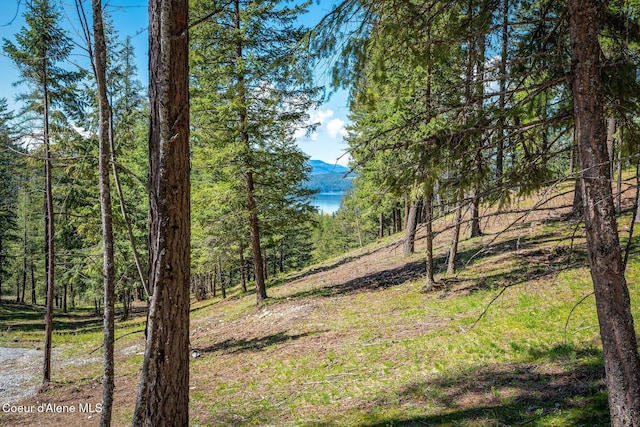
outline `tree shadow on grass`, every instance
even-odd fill
[[[231,338],[214,344],[207,347],[196,349],[203,353],[208,353],[219,352],[223,354],[236,354],[246,352],[254,352],[262,350],[270,346],[278,344],[286,343],[312,335],[312,332],[290,335],[286,332],[278,332],[278,333],[266,336],[245,340],[247,339],[237,339]]]
[[[0,330],[9,332],[13,331],[28,332],[43,332],[45,328],[44,319],[44,315],[45,311],[43,307],[35,307],[27,305],[14,303],[2,306],[3,310],[0,313]],[[102,329],[102,317],[95,315],[92,309],[75,309],[67,313],[62,313],[57,310],[54,314],[53,329],[56,332],[88,332],[97,331]]]
[[[357,255],[349,256],[340,259],[331,264],[326,265],[322,265],[293,275],[282,279],[287,282],[293,281],[307,277],[316,274],[322,273],[328,271],[333,270],[343,265],[357,260],[367,255],[369,255],[383,248],[379,248],[372,252],[365,252]],[[273,287],[276,284],[271,284]]]
[[[290,295],[286,298],[325,297],[331,297],[364,291],[372,291],[385,289],[402,284],[408,281],[417,279],[424,275],[425,271],[425,264],[421,261],[417,261],[407,263],[399,267],[387,270],[379,271],[341,283],[303,291]]]
[[[490,366],[485,368],[470,370],[453,377],[442,377],[432,381],[416,381],[377,397],[362,408],[366,412],[370,410],[373,423],[359,424],[363,427],[413,426],[490,425],[538,425],[560,420],[567,426],[606,426],[610,423],[604,381],[604,371],[600,352],[593,350],[576,350],[571,346],[558,346],[546,351],[538,351],[536,355],[545,358],[569,357],[568,353],[578,361],[564,361],[561,369],[550,369],[547,364],[520,363]],[[377,409],[387,407],[389,402],[414,407],[435,407],[438,414],[412,417],[385,417],[384,412]],[[593,357],[595,353],[601,357]]]
[[[474,246],[457,253],[457,265],[462,269],[473,268],[472,262],[505,254],[512,254],[513,258],[519,261],[517,266],[502,272],[481,274],[470,280],[474,283],[457,291],[472,292],[512,286],[559,272],[559,271],[587,264],[587,252],[581,247],[568,247],[569,238],[559,231],[546,233],[542,235],[524,235],[482,247]],[[340,283],[327,285],[319,288],[301,291],[288,296],[287,298],[324,297],[333,297],[357,292],[382,290],[424,277],[426,272],[425,263],[422,259],[406,263],[398,267],[380,271],[375,271],[360,277]],[[446,269],[447,258],[448,254],[440,253],[434,259],[436,273],[443,273]],[[359,257],[344,258],[339,263],[316,270],[312,270],[298,277],[303,277],[320,271],[325,271],[354,260]],[[466,279],[444,277],[441,284],[446,286]],[[554,246],[548,246],[552,243],[558,243]]]

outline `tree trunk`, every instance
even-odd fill
[[[509,34],[508,30],[509,20],[509,0],[503,0],[501,13],[503,18],[501,36],[501,59],[500,63],[499,100],[499,115],[498,132],[499,132],[496,151],[496,183],[498,187],[502,186],[504,170],[504,151],[506,135],[506,102],[508,47]]]
[[[616,129],[616,120],[613,118],[607,118],[607,134],[606,138],[607,144],[607,149],[609,164],[610,175],[610,179],[613,180],[614,172],[614,167],[615,145],[615,139],[614,137]]]
[[[447,267],[447,274],[454,274],[456,269],[456,261],[458,250],[459,239],[462,217],[462,209],[461,200],[459,200],[456,209],[454,223],[454,227],[451,245],[448,258]]]
[[[188,0],[150,0],[149,5],[149,70],[150,74],[149,179],[150,196],[149,245],[149,291],[151,296],[148,314],[146,346],[137,399],[133,417],[133,426],[151,427],[168,425],[189,426],[189,360],[190,202],[188,48]]]
[[[402,231],[402,218],[401,211],[399,203],[396,203],[394,210],[394,219],[395,217],[394,224],[394,233],[398,233],[398,232]]]
[[[392,218],[392,224],[391,228],[393,233],[397,233],[398,226],[397,223],[397,218],[396,211],[395,207],[393,207],[391,212]]]
[[[224,299],[226,299],[226,290],[224,273],[220,259],[218,259],[218,263],[217,267],[219,275],[220,288],[221,290],[223,300]]]
[[[246,269],[244,255],[244,245],[241,241],[240,245],[239,254],[240,265],[241,279],[242,288],[243,292],[247,293],[246,274]]]
[[[51,359],[52,345],[54,293],[55,279],[54,214],[52,187],[52,164],[50,156],[49,125],[49,100],[47,58],[43,58],[43,70],[43,99],[44,103],[43,114],[43,121],[44,123],[43,134],[45,153],[45,177],[46,233],[46,293],[47,299],[46,303],[45,326],[44,365],[43,368],[43,383],[46,384],[51,381]]]
[[[30,264],[31,276],[31,297],[32,305],[37,305],[36,291],[35,270],[35,266],[33,261],[32,260]]]
[[[26,289],[27,277],[27,260],[28,256],[27,223],[26,194],[25,193],[24,202],[25,205],[24,210],[24,219],[23,242],[23,270],[22,285],[23,291],[22,289],[23,298],[22,302],[24,303],[24,297]]]
[[[268,281],[268,263],[269,257],[267,248],[264,249],[263,266],[263,272],[265,282],[267,279]]]
[[[378,237],[380,240],[383,236],[384,238],[384,216],[383,212],[381,212],[379,213],[378,230]]]
[[[403,256],[407,257],[414,253],[414,249],[415,237],[417,226],[417,219],[418,213],[420,209],[420,201],[415,202],[411,203],[408,214],[407,218],[407,222],[405,230],[405,235],[403,247]]]
[[[480,199],[477,195],[478,193],[477,189],[474,189],[474,195],[472,196],[471,207],[470,237],[471,238],[477,237],[481,235],[479,207]]]
[[[356,229],[358,238],[359,246],[359,248],[363,246],[360,226],[359,219],[359,214],[357,206],[354,203],[354,213]]]
[[[572,60],[574,69],[573,91],[577,138],[582,169],[582,186],[587,244],[591,274],[593,280],[600,331],[603,347],[611,426],[618,427],[640,426],[640,362],[627,285],[625,280],[610,180],[610,165],[606,142],[606,130],[602,102],[602,89],[599,58],[600,54],[598,23],[598,10],[600,3],[594,0],[568,0]]]
[[[107,427],[111,425],[113,401],[113,395],[115,387],[114,371],[115,313],[115,270],[112,211],[110,192],[109,162],[110,158],[110,107],[107,95],[106,83],[107,52],[103,24],[101,0],[92,0],[94,48],[94,72],[98,92],[99,114],[99,179],[103,251],[104,314],[103,319],[104,343],[102,409],[100,423],[101,427]],[[65,283],[64,292],[64,310],[66,313],[66,293],[67,289]]]
[[[212,276],[212,293],[214,298],[216,298],[217,294],[217,288],[218,284],[221,280],[220,277],[221,277],[217,266],[218,265],[214,266],[214,272]]]
[[[425,207],[424,205],[426,220],[425,224],[426,228],[426,281],[425,290],[428,291],[432,290],[435,284],[434,273],[433,242],[433,230],[432,226],[433,216],[433,189],[430,183],[426,188],[425,201]]]
[[[251,162],[247,158],[245,161],[245,182],[247,194],[247,209],[249,213],[249,224],[255,277],[257,304],[261,304],[267,297],[265,280],[266,276],[262,256],[260,240],[260,231],[256,200],[255,199],[255,188]],[[237,75],[239,92],[239,101],[241,105],[238,120],[240,137],[247,156],[251,149],[247,127],[247,122],[245,76],[242,71]],[[241,31],[241,19],[240,0],[234,0],[234,26],[237,31]],[[240,39],[236,44],[236,60],[238,64],[243,62],[244,47]]]
[[[617,159],[615,163],[616,167],[616,202],[615,207],[617,216],[621,215],[622,205],[622,133],[619,139],[620,143],[617,152]]]

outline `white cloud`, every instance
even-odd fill
[[[322,127],[326,121],[334,115],[334,111],[330,110],[314,110],[309,113],[309,123],[314,124],[318,123]]]
[[[346,166],[349,160],[349,155],[345,153],[345,144],[344,139],[348,133],[346,127],[346,118],[340,116],[336,117],[334,110],[330,109],[315,109],[308,112],[309,116],[306,122],[306,126],[314,126],[314,130],[307,135],[307,128],[296,129],[294,135],[301,149],[313,159],[323,160],[329,163],[337,162]]]
[[[345,128],[345,122],[338,118],[336,118],[331,120],[327,123],[326,128],[328,133],[331,138],[336,138],[340,137],[344,138],[347,134],[347,130]]]

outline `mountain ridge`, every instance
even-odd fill
[[[316,190],[320,193],[343,193],[351,189],[353,176],[350,172],[350,168],[337,164],[330,164],[321,160],[314,159],[307,162],[311,169],[308,180],[305,185],[308,188]]]

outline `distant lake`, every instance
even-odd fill
[[[326,214],[332,214],[336,212],[340,206],[340,202],[342,198],[344,193],[340,192],[341,193],[319,193],[314,196],[311,201],[312,205],[318,208],[318,210]]]

